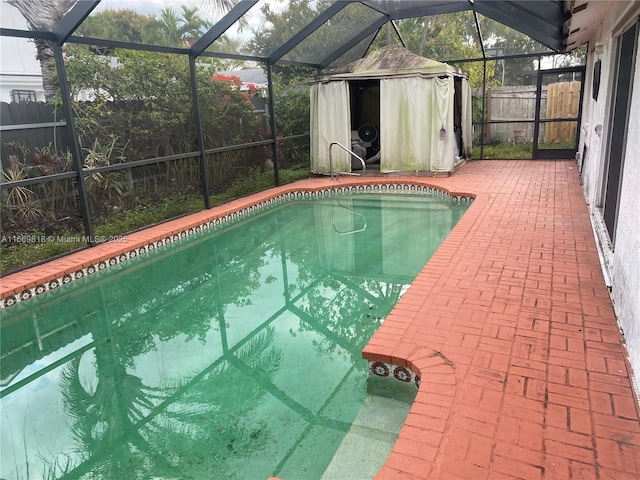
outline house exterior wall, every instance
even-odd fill
[[[630,357],[638,380],[640,373],[640,211],[638,199],[638,188],[640,184],[640,55],[636,54],[633,93],[630,109],[628,135],[620,200],[619,212],[614,249],[612,276],[613,286],[612,295],[617,314],[625,335]]]
[[[603,21],[599,38],[589,46],[583,113],[583,120],[579,152],[584,152],[583,147],[587,146],[587,155],[578,162],[582,166],[581,173],[585,195],[592,217],[595,235],[601,251],[605,276],[611,291],[611,297],[620,326],[624,334],[630,362],[637,378],[640,374],[640,209],[638,201],[638,187],[640,183],[640,47],[636,51],[631,96],[629,102],[629,116],[619,196],[618,215],[614,238],[610,237],[603,220],[603,208],[608,167],[608,135],[612,130],[611,107],[614,97],[618,38],[637,18],[640,8],[637,2],[611,2],[616,6]],[[593,72],[594,64],[599,58],[603,63],[598,101],[592,99]],[[595,42],[604,45],[604,50],[600,55],[595,52]]]
[[[36,48],[34,42],[28,39],[2,36],[0,40],[0,101],[10,103],[13,99],[11,94],[13,89],[24,90],[31,90],[36,92],[36,101],[45,101],[40,65],[36,58]],[[27,23],[16,8],[4,2],[0,2],[0,14],[3,18],[2,25],[7,27],[19,29],[28,30]]]

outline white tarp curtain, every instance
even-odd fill
[[[454,79],[449,76],[443,79],[435,77],[425,78],[417,76],[404,78],[384,79],[380,81],[380,104],[381,115],[380,124],[381,172],[406,171],[420,171],[449,172],[453,170],[455,139],[453,125]]]
[[[462,97],[462,113],[461,118],[462,128],[463,152],[463,156],[467,158],[471,158],[472,152],[473,131],[472,120],[472,95],[470,86],[466,78],[462,78],[462,87],[461,91]]]
[[[311,172],[316,173],[329,173],[329,147],[332,142],[339,142],[347,148],[351,148],[350,133],[350,110],[349,87],[347,81],[337,81],[312,85],[310,90],[311,110],[310,126]],[[332,150],[334,172],[351,172],[351,158],[349,154],[339,147],[335,146]]]

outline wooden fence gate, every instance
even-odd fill
[[[533,145],[533,159],[572,159],[576,156],[580,131],[581,111],[581,102],[583,94],[583,85],[585,70],[585,66],[574,66],[540,71],[537,80],[537,103]],[[543,90],[546,90],[546,100],[543,96]]]
[[[546,111],[546,119],[571,118],[577,118],[579,112],[581,81],[570,81],[568,82],[559,82],[548,85]],[[544,141],[547,143],[575,142],[576,136],[575,122],[551,122],[546,124]]]

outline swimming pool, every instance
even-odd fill
[[[248,217],[230,219],[221,231],[202,231],[167,248],[158,248],[72,283],[64,288],[37,296],[3,311],[2,334],[2,478],[30,475],[55,478],[69,472],[73,477],[260,478],[275,474],[287,478],[320,478],[364,400],[367,370],[359,352],[467,206],[425,196],[365,195],[319,198],[309,201],[296,195],[287,206],[276,202],[267,210],[253,210]]]

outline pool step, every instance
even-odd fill
[[[335,480],[347,478],[351,480],[368,480],[372,479],[384,463],[390,452],[404,423],[411,405],[405,402],[381,396],[368,395],[350,429],[347,433],[322,477],[322,480]]]

